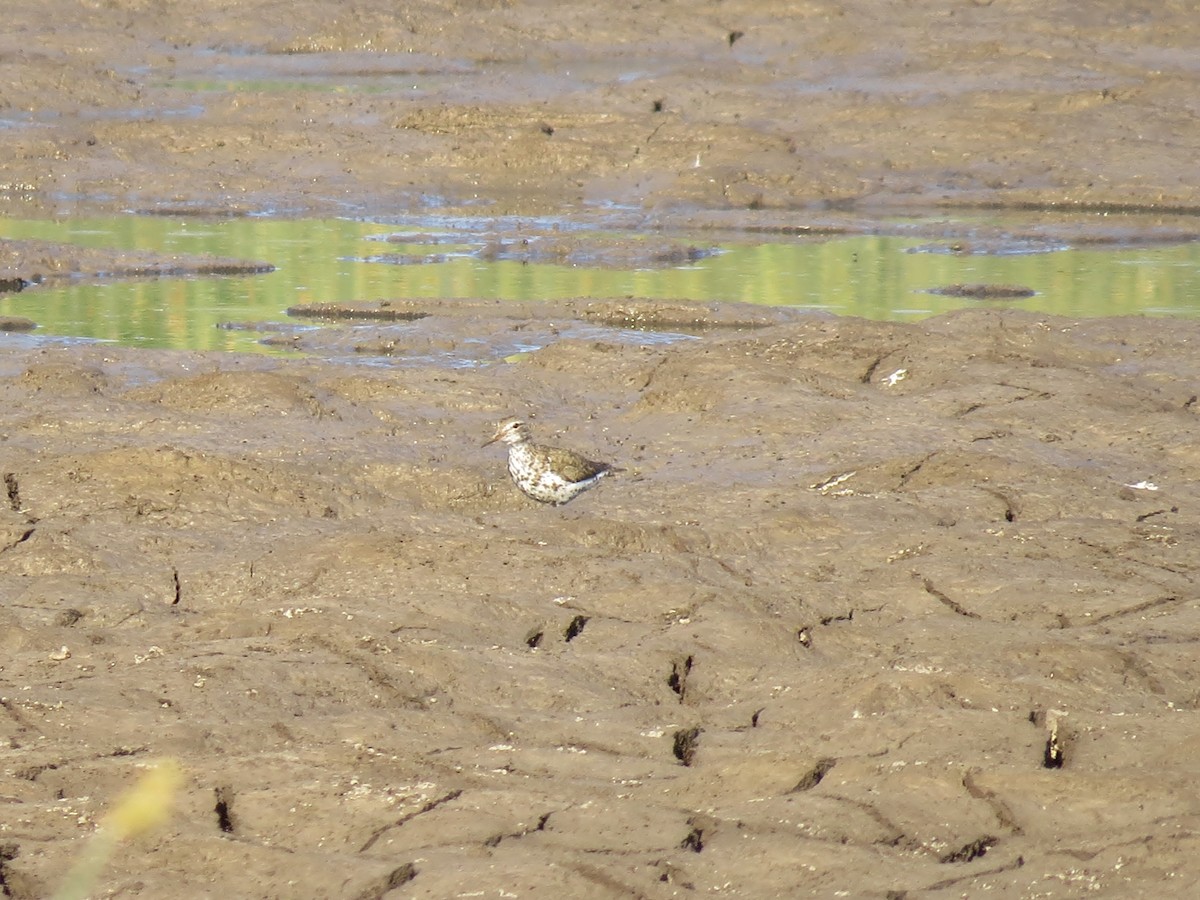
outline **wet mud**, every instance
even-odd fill
[[[1050,884],[1119,894],[1191,866],[1194,805],[1177,785],[1193,778],[1196,612],[1196,395],[1200,325],[1113,321],[1079,322],[976,310],[909,326],[812,317],[668,346],[565,338],[509,364],[391,367],[98,348],[41,349],[5,354],[0,568],[3,590],[6,889],[12,897],[45,896],[140,763],[173,755],[188,777],[170,827],[121,850],[103,883],[138,895],[429,896],[508,890],[531,896],[823,895],[832,892],[1031,896]],[[625,470],[559,510],[526,500],[508,481],[501,449],[480,447],[499,417],[530,416],[542,438],[618,464]]]
[[[276,324],[231,322],[300,353],[281,357],[140,350],[0,335],[0,895],[27,900],[50,896],[118,797],[152,759],[176,758],[185,777],[169,824],[118,847],[96,893],[150,897],[904,897],[1189,896],[1198,873],[1197,704],[1200,323],[1133,318],[1073,320],[981,307],[908,325],[722,304],[591,298],[536,304],[362,297],[360,303],[298,307]],[[96,8],[18,2],[0,41],[0,201],[10,216],[86,208],[205,214],[555,213],[586,209],[708,233],[814,234],[904,226],[877,216],[916,208],[1054,212],[1019,230],[980,227],[960,252],[1000,252],[1070,240],[1154,241],[1195,231],[1194,15],[1187,4],[1082,8],[1075,4],[666,3],[615,10],[591,4],[331,3],[193,3],[186,18],[168,6],[121,0]],[[505,415],[527,418],[541,438],[624,469],[561,509],[534,504],[509,483],[501,447],[480,447]],[[243,262],[113,256],[6,241],[2,278],[172,274]],[[661,244],[596,243],[619,263],[652,247],[691,248],[666,236]],[[1080,224],[1064,208],[1115,214]],[[1153,212],[1132,232],[1120,211]]]
[[[139,277],[242,276],[273,271],[275,267],[267,262],[231,259],[205,255],[165,254],[139,250],[129,251],[84,247],[77,244],[48,241],[0,239],[0,289],[22,290],[28,286],[59,281],[96,281]]]
[[[1189,213],[1200,210],[1200,186],[1192,176],[1196,148],[1194,51],[1200,26],[1189,3],[1082,8],[1071,2],[988,4],[930,0],[882,9],[873,1],[670,3],[615,9],[585,4],[428,2],[412,8],[368,0],[350,10],[323,0],[295,4],[198,2],[188,17],[138,0],[115,0],[82,17],[75,2],[11,3],[0,45],[0,76],[6,86],[0,116],[0,199],[50,210],[77,203],[121,211],[237,215],[252,213],[516,213],[648,209],[669,217],[692,210],[889,212],[916,209]]]

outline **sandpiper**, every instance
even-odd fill
[[[570,450],[539,445],[532,442],[528,425],[523,420],[513,417],[499,422],[494,435],[483,446],[499,441],[508,446],[508,471],[517,488],[532,499],[557,506],[564,504],[596,484],[606,475],[620,470],[608,464],[590,460]]]

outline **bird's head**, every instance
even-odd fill
[[[529,440],[529,427],[522,419],[511,417],[498,423],[495,433],[483,446],[487,446],[498,441],[508,445],[517,444]]]

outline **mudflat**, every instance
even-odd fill
[[[169,823],[116,848],[92,895],[155,897],[1189,897],[1200,872],[1197,691],[1200,323],[1136,318],[1073,320],[1003,310],[996,303],[910,325],[751,309],[586,297],[561,305],[429,304],[399,332],[406,298],[361,298],[379,333],[338,324],[304,335],[297,358],[134,350],[0,336],[0,895],[28,900],[52,895],[122,791],[155,759],[174,758],[185,775]],[[0,208],[10,215],[122,209],[190,214],[456,212],[575,215],[612,203],[657,224],[706,220],[737,228],[802,226],[814,217],[993,207],[1044,218],[1067,210],[1140,211],[1137,229],[1184,228],[1197,210],[1196,18],[1190,4],[785,3],[648,4],[615,10],[581,3],[289,3],[91,3],[10,3],[0,46]],[[480,446],[505,415],[527,417],[539,437],[624,469],[561,509],[530,502],[509,483],[501,448]],[[93,256],[74,247],[5,244],[0,277],[167,273],[237,262]],[[432,348],[509,340],[519,332],[540,350],[456,369],[411,361]],[[394,367],[322,362],[322,346],[386,341]],[[621,326],[685,323],[692,338],[662,345]],[[355,81],[411,83],[411,92],[331,89]],[[593,338],[561,338],[563,321],[595,324]]]

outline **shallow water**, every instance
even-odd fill
[[[534,244],[578,233],[530,220],[435,220],[394,224],[379,221],[242,218],[220,220],[131,216],[53,220],[0,219],[0,237],[45,239],[91,246],[224,256],[271,262],[276,272],[243,277],[140,279],[36,286],[18,294],[0,294],[0,313],[30,317],[39,323],[38,335],[72,336],[138,346],[283,352],[262,347],[255,331],[219,329],[220,323],[282,321],[287,308],[298,303],[406,298],[489,298],[529,300],[575,297],[639,297],[731,301],[800,307],[878,319],[910,320],[958,308],[988,304],[1073,316],[1144,315],[1200,315],[1200,245],[1189,243],[1105,249],[1076,249],[1011,242],[985,253],[953,253],[954,241],[877,235],[808,239],[768,238],[774,243],[741,243],[694,236],[680,245],[717,250],[713,255],[679,265],[637,268],[498,260],[486,248],[527,238]],[[1027,299],[997,301],[935,295],[929,289],[964,283],[1022,285],[1037,292]],[[625,233],[617,236],[625,246],[646,236]]]

